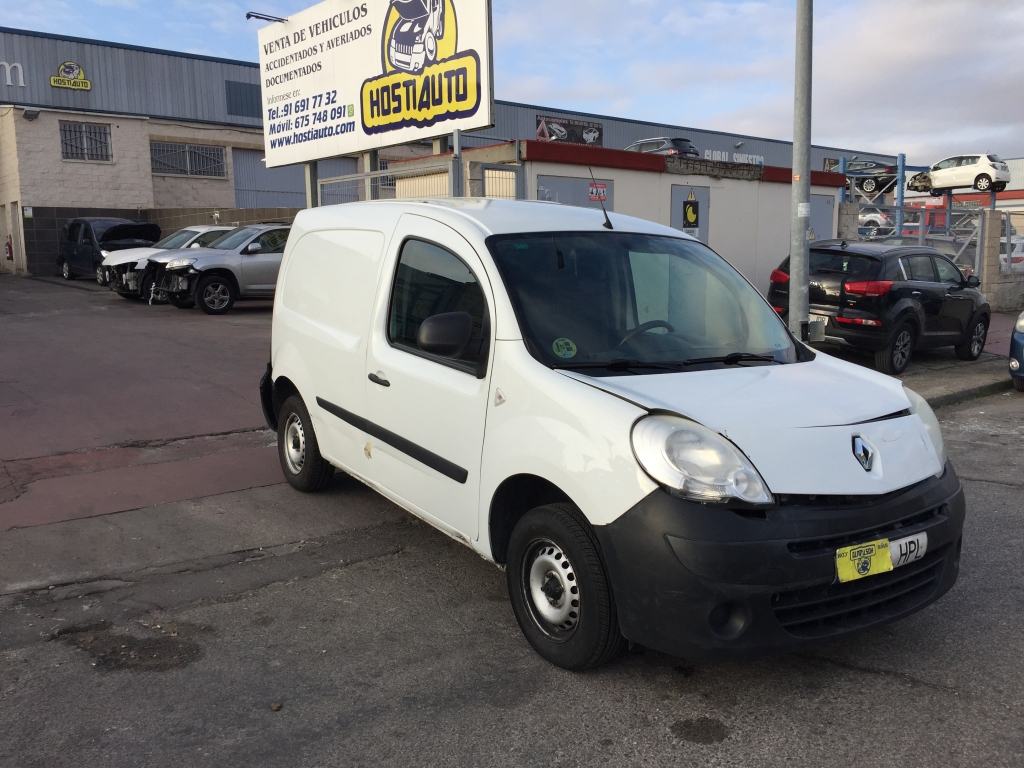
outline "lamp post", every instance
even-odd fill
[[[789,328],[802,341],[808,341],[809,305],[808,288],[809,276],[810,162],[812,54],[813,0],[797,0],[796,25],[796,50],[792,179],[789,315]]]

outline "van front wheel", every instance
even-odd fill
[[[620,633],[614,599],[595,536],[578,509],[573,504],[559,503],[535,508],[522,517],[513,530],[509,544],[506,572],[509,594],[516,618],[527,640],[541,656],[559,667],[578,671],[603,665],[621,651],[624,641]]]
[[[287,399],[278,417],[278,441],[279,457],[283,474],[292,487],[303,492],[316,492],[325,488],[330,482],[336,469],[320,455],[316,436],[307,410],[300,396],[294,395]]]

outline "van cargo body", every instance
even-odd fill
[[[283,474],[296,489],[309,493],[328,487],[337,468],[504,568],[513,610],[527,641],[550,662],[576,671],[608,662],[628,641],[695,660],[739,658],[798,648],[894,621],[938,600],[957,579],[965,507],[962,486],[946,456],[938,423],[926,402],[895,379],[815,352],[794,339],[771,306],[729,265],[700,242],[676,230],[624,216],[604,212],[536,202],[463,199],[354,203],[299,212],[285,248],[275,297],[271,357],[259,389],[267,423],[276,430]],[[872,312],[870,289],[851,297],[849,276],[822,280],[811,302],[823,312]],[[885,278],[885,264],[868,256],[854,283]]]

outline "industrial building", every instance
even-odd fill
[[[301,166],[269,169],[264,165],[259,66],[252,63],[0,27],[0,242],[10,243],[11,259],[0,259],[0,270],[34,274],[54,274],[61,230],[75,216],[115,216],[181,225],[217,211],[222,221],[250,221],[293,214],[306,203],[305,176]],[[497,101],[495,127],[463,136],[466,148],[514,140],[543,140],[622,150],[640,139],[662,136],[690,139],[702,160],[789,168],[792,148],[788,142]],[[816,146],[812,150],[812,167],[823,169],[842,155],[893,161],[891,156]],[[364,167],[357,157],[320,160],[317,176],[322,179],[354,173]],[[443,142],[380,152],[383,163],[443,150]],[[539,190],[530,188],[525,196],[536,198]]]

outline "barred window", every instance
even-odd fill
[[[59,123],[61,140],[62,158],[68,160],[105,161],[112,161],[110,126],[101,124],[64,122]]]
[[[382,176],[380,179],[380,185],[382,189],[393,190],[396,188],[395,179],[393,176]],[[379,160],[378,165],[379,171],[387,170],[389,166],[389,162],[386,160]]]
[[[151,157],[152,173],[159,174],[181,175],[205,177],[226,177],[226,153],[223,147],[182,144],[152,141],[151,146]]]

